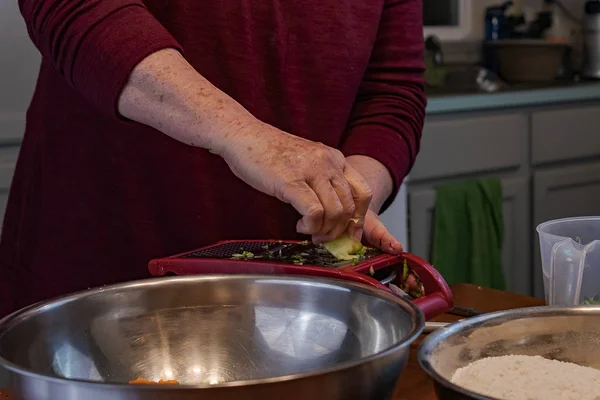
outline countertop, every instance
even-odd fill
[[[474,308],[484,312],[490,312],[518,308],[544,305],[544,301],[540,299],[489,289],[467,284],[458,284],[451,287],[455,300],[455,305],[470,308]],[[417,358],[417,350],[421,342],[426,335],[421,335],[421,337],[411,345],[410,354],[408,365],[399,382],[393,400],[435,400],[436,398],[431,380],[425,372],[421,370]],[[446,314],[434,319],[436,321],[455,321],[463,317]]]
[[[493,93],[466,91],[460,91],[449,89],[428,88],[426,92],[428,97],[427,115],[475,111],[492,109],[534,106],[600,100],[600,81],[583,81],[576,83],[566,83],[558,82],[550,84],[517,85],[505,90]]]

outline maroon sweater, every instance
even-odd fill
[[[256,191],[234,177],[222,159],[202,149],[188,147],[147,126],[123,120],[117,113],[117,99],[135,65],[148,55],[166,47],[180,48],[197,71],[260,119],[290,133],[339,148],[347,155],[366,155],[381,161],[392,174],[396,189],[412,165],[418,150],[424,115],[421,0],[117,0],[19,0],[30,35],[44,57],[37,85],[28,113],[26,131],[8,203],[0,248],[0,313],[57,295],[100,285],[147,277],[147,263],[150,259],[192,249],[224,239],[295,238],[296,212],[289,206]]]

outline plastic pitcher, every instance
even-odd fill
[[[554,305],[571,306],[581,304],[600,303],[600,217],[579,217],[555,220],[543,223],[537,227],[540,243],[545,295],[548,305]]]

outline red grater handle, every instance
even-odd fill
[[[414,300],[414,303],[422,310],[425,315],[426,320],[447,312],[453,308],[453,295],[450,288],[440,273],[429,263],[425,260],[415,255],[408,253],[403,253],[401,257],[406,260],[408,265],[419,277],[427,291],[423,297]]]
[[[413,301],[423,312],[427,320],[441,314],[450,311],[453,307],[453,295],[447,283],[438,271],[429,263],[425,260],[415,255],[408,253],[403,253],[399,256],[389,256],[390,260],[385,260],[387,265],[398,265],[398,273],[402,273],[404,260],[406,260],[409,267],[412,270],[418,275],[426,291],[424,296]],[[370,265],[368,261],[351,268],[355,272],[365,274],[369,274]]]

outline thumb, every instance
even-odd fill
[[[373,211],[369,210],[365,218],[364,231],[365,238],[371,245],[376,247],[387,253],[398,255],[403,252],[403,246],[387,229],[379,218]]]

